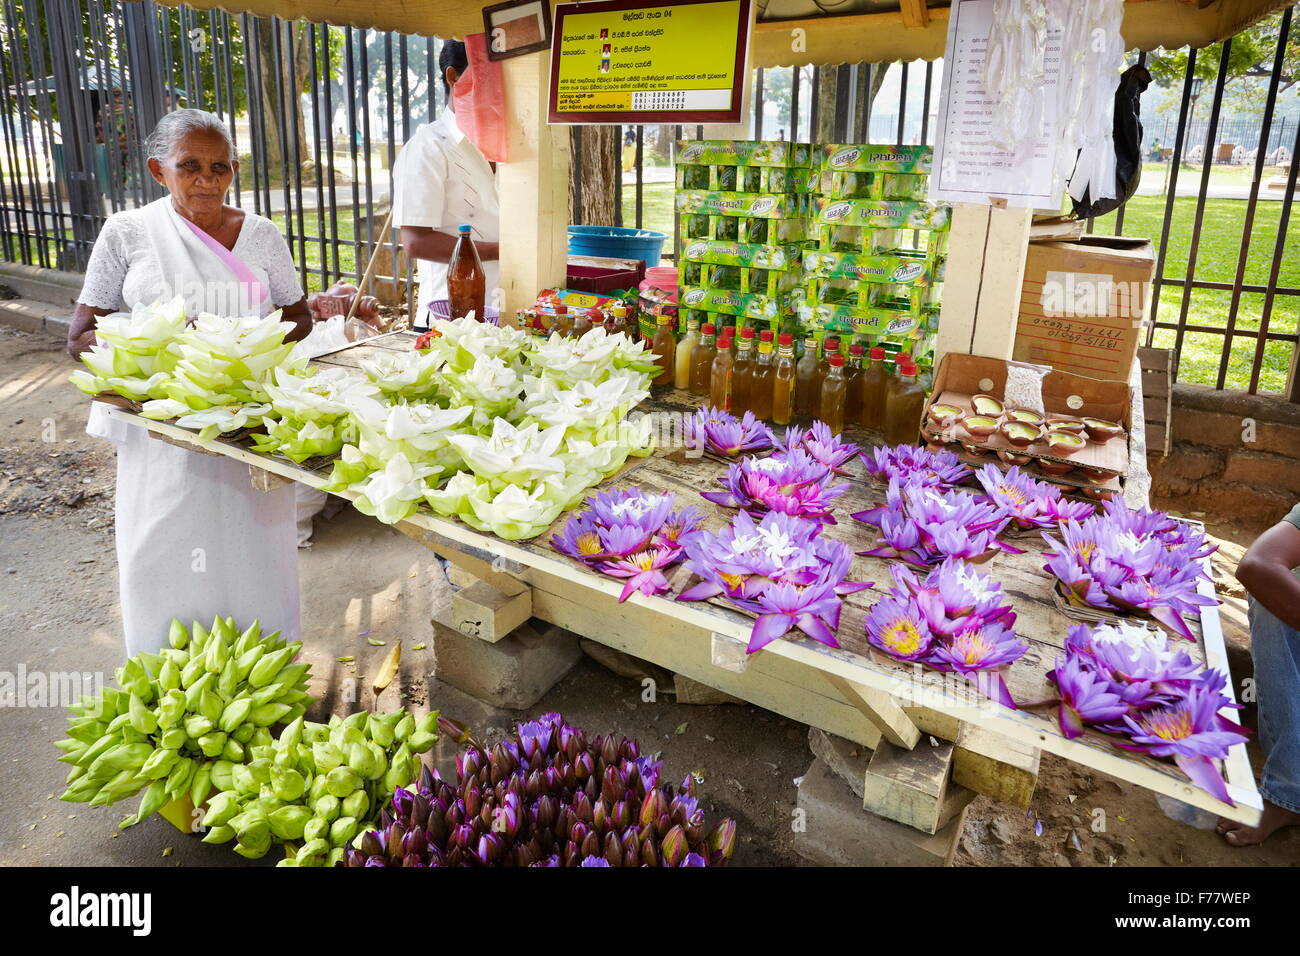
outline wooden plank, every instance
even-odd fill
[[[1032,799],[1039,771],[1041,751],[1037,748],[999,736],[986,729],[967,724],[962,726],[954,747],[953,781],[975,792],[1023,807],[1028,807]]]
[[[747,652],[747,644],[729,635],[716,632],[712,632],[710,638],[711,660],[714,666],[736,673],[744,673],[753,659]]]
[[[877,727],[887,742],[909,750],[917,745],[921,733],[917,726],[892,696],[885,692],[868,687],[835,675],[826,674],[826,678]]]
[[[506,118],[508,161],[498,165],[498,189],[503,218],[500,236],[500,277],[503,299],[488,290],[488,305],[500,306],[503,318],[513,323],[517,310],[532,304],[541,289],[563,285],[567,270],[569,128],[547,125],[547,96],[549,88],[549,50],[509,58],[501,63],[506,91]]]
[[[900,0],[900,10],[903,26],[910,29],[918,29],[928,26],[930,18],[926,0]]]
[[[1027,208],[993,206],[990,211],[988,236],[985,248],[979,297],[971,353],[1006,360],[1012,357],[1018,319],[1032,210]]]
[[[974,792],[950,783],[955,745],[943,741],[934,746],[927,745],[908,750],[896,747],[884,740],[873,754],[866,771],[864,783],[863,807],[870,812],[931,834],[935,833],[961,812],[974,797]]]
[[[939,327],[936,339],[934,363],[936,367],[947,352],[970,354],[975,326],[985,248],[988,236],[990,207],[984,204],[956,203],[952,206],[951,233],[949,239],[949,257],[946,268]]]
[[[502,589],[481,580],[452,593],[452,623],[461,633],[495,644],[532,617],[531,589],[515,580],[508,589]]]

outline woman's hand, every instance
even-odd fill
[[[67,353],[74,359],[78,359],[83,352],[87,351],[96,344],[95,328],[98,318],[113,313],[113,309],[101,309],[78,303],[75,308],[66,343]]]
[[[319,321],[338,315],[346,315],[359,291],[355,286],[340,280],[324,292],[314,294],[308,298],[308,305],[314,320]],[[380,303],[376,297],[366,295],[360,297],[356,310],[355,316],[377,328],[381,326],[383,320],[379,312]]]

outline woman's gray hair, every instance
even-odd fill
[[[148,135],[144,142],[146,157],[164,162],[186,136],[196,132],[214,133],[222,137],[227,144],[232,162],[237,158],[233,139],[228,127],[216,114],[198,109],[187,108],[177,110],[165,115]]]

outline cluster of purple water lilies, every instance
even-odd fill
[[[896,476],[890,480],[885,504],[851,515],[854,519],[878,528],[879,536],[875,547],[859,553],[865,556],[901,559],[908,564],[919,567],[933,566],[950,557],[976,561],[997,550],[1018,553],[1022,552],[997,538],[1011,519],[1000,506],[968,493],[915,483],[905,483]]]
[[[981,693],[1008,708],[1017,709],[1002,675],[1002,668],[1024,655],[1028,645],[1014,634],[1015,612],[1006,601],[999,584],[962,561],[949,558],[922,579],[905,566],[894,565],[891,569],[896,583],[888,595],[872,606],[865,620],[866,637],[875,646],[896,660],[922,663],[937,670],[957,673],[972,680]]]
[[[970,478],[972,471],[952,452],[947,450],[931,451],[924,447],[903,444],[894,446],[883,446],[875,448],[871,454],[863,453],[862,460],[867,472],[878,481],[888,484],[896,479],[903,484],[916,484],[935,487],[948,488],[956,486]]]
[[[731,464],[725,477],[718,480],[726,490],[701,493],[705,499],[725,507],[742,509],[756,515],[775,512],[828,524],[836,523],[830,511],[833,501],[848,489],[847,482],[834,482],[834,466],[815,459],[802,442],[763,458],[750,456]],[[818,452],[833,460],[839,456],[832,445],[818,445]]]
[[[816,462],[838,475],[847,474],[843,466],[859,452],[859,448],[855,443],[843,441],[831,432],[829,426],[819,420],[813,422],[808,429],[792,428],[787,429],[784,437],[776,437],[775,441],[778,451],[785,453],[800,449]]]
[[[1082,521],[1094,513],[1095,505],[1090,502],[1073,500],[1064,497],[1059,487],[1036,479],[1014,466],[1005,472],[996,465],[989,464],[975,474],[984,492],[982,498],[997,507],[1010,517],[1013,526],[1022,530],[1053,528],[1058,524],[1069,520]]]
[[[1219,604],[1215,598],[1197,593],[1199,581],[1206,576],[1201,560],[1216,549],[1200,531],[1159,511],[1128,509],[1121,501],[1104,502],[1104,510],[1080,522],[1063,522],[1060,541],[1044,532],[1051,555],[1043,568],[1056,577],[1064,594],[1076,604],[1110,612],[1146,615],[1183,638],[1195,640],[1184,615],[1197,615],[1199,607]]]
[[[1246,731],[1219,711],[1234,704],[1223,693],[1225,674],[1204,668],[1162,634],[1142,627],[1121,624],[1097,626],[1075,625],[1070,629],[1063,652],[1048,676],[1058,687],[1058,720],[1066,738],[1080,737],[1086,725],[1128,739],[1115,745],[1161,758],[1170,758],[1197,785],[1222,801],[1233,804],[1223,779],[1212,760],[1226,758],[1229,748],[1246,740]]]
[[[722,595],[737,607],[757,615],[747,649],[750,654],[795,629],[830,647],[839,647],[835,635],[839,622],[842,597],[872,585],[847,581],[853,553],[845,543],[821,535],[821,523],[772,510],[758,520],[742,509],[730,525],[716,532],[700,531],[686,542],[686,567],[702,579],[679,595],[679,600],[702,600]]]
[[[626,580],[619,601],[624,601],[635,591],[651,596],[670,590],[664,571],[682,559],[686,545],[698,534],[703,515],[694,505],[673,512],[674,493],[652,494],[634,488],[602,492],[587,499],[586,508],[570,517],[561,533],[551,537],[551,544],[559,551],[602,573]]]

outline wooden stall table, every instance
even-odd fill
[[[472,622],[445,621],[458,640],[495,642],[532,616],[872,750],[864,794],[866,809],[929,833],[946,832],[975,792],[1027,807],[1033,792],[1041,750],[1249,826],[1258,821],[1262,806],[1244,746],[1234,747],[1222,768],[1235,806],[1227,806],[1191,784],[1172,763],[1121,751],[1106,736],[1091,730],[1073,741],[1061,735],[1053,708],[1012,711],[991,702],[951,676],[889,660],[868,644],[863,629],[864,614],[893,583],[886,560],[856,557],[851,579],[875,582],[872,588],[846,598],[835,649],[805,638],[777,640],[752,656],[745,653],[753,618],[721,602],[679,602],[673,599],[691,576],[681,565],[674,570],[670,595],[650,597],[637,593],[619,604],[620,581],[584,569],[548,545],[549,537],[567,521],[567,512],[545,533],[528,541],[506,541],[451,520],[420,512],[401,523],[398,529],[479,579],[465,600],[480,610]],[[1015,701],[1030,703],[1054,696],[1048,676],[1073,621],[1055,606],[1038,535],[1014,539],[1023,555],[999,554],[981,568],[999,580],[1017,615],[1016,631],[1030,649],[1006,671],[1006,682]],[[599,487],[675,492],[679,507],[694,503],[715,528],[735,514],[699,497],[725,473],[725,463],[676,448],[633,460]],[[251,451],[247,441],[199,440],[194,432],[114,407],[113,416],[168,440],[246,461],[261,484],[289,479],[320,488],[332,468],[327,459],[297,465],[286,459]],[[850,465],[850,490],[836,502],[841,521],[826,531],[858,550],[866,548],[872,531],[847,516],[881,502],[884,493],[855,459]],[[1199,639],[1186,650],[1213,668],[1228,670],[1218,609],[1211,606],[1192,627]],[[318,358],[319,365],[355,366],[359,357],[376,349],[411,349],[413,334],[393,332]],[[644,402],[641,413],[692,411],[683,392],[670,392],[666,400]],[[1203,580],[1202,593],[1213,595],[1213,584]]]

